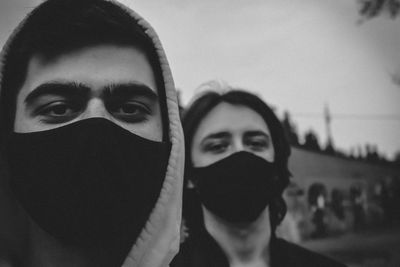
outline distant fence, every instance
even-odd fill
[[[293,174],[292,183],[285,192],[285,198],[288,208],[288,212],[282,224],[278,229],[278,234],[289,240],[296,242],[311,238],[319,238],[342,233],[361,230],[365,228],[379,226],[399,221],[400,217],[400,209],[396,206],[400,201],[400,169],[340,158],[293,148],[293,154],[290,160],[290,169]]]

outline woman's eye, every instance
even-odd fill
[[[253,149],[256,150],[262,150],[267,148],[268,146],[268,142],[265,140],[249,140],[248,142],[248,146]]]
[[[228,144],[226,143],[221,143],[217,142],[219,143],[212,143],[206,144],[204,150],[207,152],[216,153],[220,153],[224,152],[228,148]]]

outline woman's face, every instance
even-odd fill
[[[192,162],[194,167],[202,167],[207,166],[224,158],[234,153],[241,151],[245,151],[250,152],[270,162],[274,161],[275,153],[269,128],[262,117],[252,109],[242,105],[234,105],[224,102],[219,104],[206,115],[200,123],[193,137],[191,148],[191,152]]]

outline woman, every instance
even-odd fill
[[[259,267],[272,266],[344,266],[325,257],[306,250],[276,237],[274,231],[285,215],[286,209],[282,194],[289,181],[290,173],[287,166],[290,149],[280,122],[271,109],[258,96],[239,90],[230,90],[225,93],[207,92],[193,102],[183,115],[183,125],[185,137],[186,153],[184,204],[184,217],[188,230],[188,236],[182,245],[179,255],[174,262],[175,266],[220,266],[224,267],[255,266]],[[210,83],[212,88],[216,83]]]

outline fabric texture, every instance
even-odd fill
[[[274,164],[252,153],[244,151],[240,151],[218,161],[208,166],[193,168],[193,182],[201,202],[206,208],[214,214],[230,222],[237,222],[247,223],[255,220],[269,203],[277,187],[275,183],[276,171]]]
[[[171,144],[170,155],[164,181],[156,203],[145,225],[123,264],[124,267],[156,267],[167,266],[179,249],[180,237],[181,206],[184,159],[184,143],[180,120],[177,96],[174,83],[167,59],[158,36],[152,27],[139,15],[125,6],[115,1],[109,1],[128,11],[133,19],[142,27],[145,33],[152,41],[160,62],[166,93],[166,100],[169,122],[169,137]],[[12,199],[12,195],[5,185],[7,175],[7,164],[4,160],[0,160],[0,254],[0,258],[10,256],[16,248],[23,245],[19,243],[20,237],[26,235],[23,224],[19,222],[21,218],[15,211],[17,203]],[[3,48],[0,57],[0,81],[1,81],[4,67],[7,63],[5,59],[13,39],[25,25],[28,15],[13,32]],[[5,152],[0,147],[0,159],[5,159],[1,154]]]
[[[8,141],[7,150],[10,176],[10,187],[21,205],[34,221],[63,244],[72,246],[92,248],[106,243],[125,255],[144,226],[157,200],[164,178],[169,155],[170,146],[169,142],[157,142],[146,139],[133,133],[104,118],[89,118],[45,131],[22,133],[13,133]],[[136,211],[126,215],[127,210]]]

